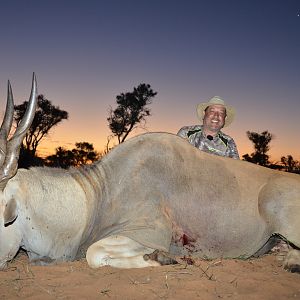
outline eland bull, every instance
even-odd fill
[[[289,242],[293,249],[285,265],[291,271],[299,271],[300,257],[300,176],[272,170],[246,162],[212,155],[200,151],[180,137],[167,133],[147,133],[131,139],[116,147],[100,161],[88,166],[68,170],[45,168],[17,169],[20,145],[34,117],[37,99],[36,81],[34,76],[28,108],[22,121],[12,137],[8,138],[13,118],[14,105],[10,83],[8,87],[7,106],[0,134],[0,188],[0,266],[2,270],[21,248],[26,249],[30,262],[44,264],[77,259],[85,255],[89,265],[94,268],[106,265],[123,268],[154,266],[167,262],[169,256],[184,255],[203,258],[245,258],[265,253],[272,245],[277,236]]]

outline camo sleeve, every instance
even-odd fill
[[[236,159],[240,159],[237,147],[235,142],[231,137],[228,142],[226,154],[226,156]]]
[[[188,138],[187,135],[187,134],[189,130],[190,126],[186,126],[182,127],[178,132],[177,135],[183,138],[187,138],[186,139]]]
[[[180,129],[177,134],[179,136],[188,140],[189,138],[189,133],[194,132],[199,131],[201,130],[201,126],[199,125],[192,125],[190,126],[185,126]],[[191,143],[193,144],[192,141]]]

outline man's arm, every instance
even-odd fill
[[[178,131],[177,135],[181,137],[187,139],[187,137],[188,139],[187,134],[189,130],[189,126],[185,126],[183,127]]]
[[[240,159],[237,147],[235,141],[231,138],[228,142],[228,157],[230,157],[236,159]]]

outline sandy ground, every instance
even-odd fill
[[[139,269],[122,270],[109,267],[105,267],[95,270],[89,268],[85,260],[49,266],[35,266],[28,264],[28,259],[24,253],[20,253],[6,271],[0,271],[0,299],[123,299],[211,299],[300,299],[300,274],[293,274],[286,271],[282,268],[278,255],[274,253],[257,259],[244,260],[218,260],[210,261],[196,260],[192,266],[187,264]]]

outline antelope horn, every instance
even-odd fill
[[[23,139],[25,136],[27,131],[30,127],[34,117],[37,104],[37,86],[35,74],[33,74],[31,93],[27,108],[25,114],[11,139],[7,142],[6,147],[6,153],[3,164],[0,171],[0,190],[3,190],[5,188],[7,181],[15,175],[17,171],[18,162],[20,149]]]
[[[11,86],[9,81],[8,80],[8,84],[7,101],[5,114],[0,130],[0,167],[1,167],[4,161],[6,154],[6,149],[7,139],[12,126],[14,107],[13,96]]]

